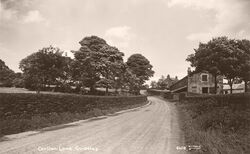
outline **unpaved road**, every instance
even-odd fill
[[[151,104],[138,109],[133,110],[122,113],[118,113],[104,117],[97,118],[59,126],[45,129],[41,131],[16,134],[5,137],[5,140],[0,142],[0,153],[18,153],[22,154],[27,153],[99,153],[103,154],[107,153],[118,154],[131,154],[135,153],[146,154],[169,154],[182,153],[185,151],[176,150],[176,146],[180,146],[183,145],[183,141],[180,129],[178,123],[178,116],[174,106],[170,103],[154,97],[149,97]]]

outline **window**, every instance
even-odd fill
[[[208,80],[208,76],[209,75],[205,74],[200,77],[202,77],[202,81],[205,82],[209,81]]]
[[[202,87],[202,92],[203,94],[207,94],[208,92],[208,87]]]
[[[192,86],[192,93],[196,93],[198,91],[196,89],[198,88],[196,86]]]

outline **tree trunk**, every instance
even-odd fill
[[[90,94],[94,94],[95,90],[95,89],[94,85],[91,85],[90,88]]]
[[[105,92],[107,96],[108,94],[108,86],[106,86],[106,92]]]
[[[232,94],[233,90],[232,85],[233,87],[233,82],[230,78],[229,82],[230,90],[230,94]]]
[[[217,94],[217,74],[214,74],[214,83],[215,81],[214,93]]]
[[[249,92],[248,91],[247,81],[244,81],[245,85],[245,92]]]

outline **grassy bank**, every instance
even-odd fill
[[[42,128],[75,121],[108,114],[112,113],[126,109],[134,108],[143,105],[147,103],[147,98],[144,96],[130,96],[126,97],[124,96],[120,97],[116,96],[84,96],[78,95],[60,94],[56,95],[48,94],[12,94],[0,93],[0,136],[32,130],[34,130]]]
[[[185,134],[186,145],[201,145],[201,150],[192,151],[189,153],[208,154],[245,154],[250,153],[250,107],[249,100],[244,97],[250,97],[246,95],[239,97],[239,95],[234,95],[238,98],[241,98],[242,102],[236,101],[231,101],[234,99],[225,99],[219,102],[215,98],[211,97],[207,97],[206,99],[197,97],[188,100],[181,103],[177,103],[178,108],[181,116],[181,120],[182,128]]]

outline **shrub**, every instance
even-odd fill
[[[60,124],[71,122],[77,120],[104,115],[118,111],[130,108],[141,106],[147,102],[147,96],[87,96],[67,94],[48,94],[14,93],[0,93],[0,137],[6,134],[18,133],[24,131],[37,129],[55,125]]]
[[[17,118],[21,117],[24,118],[30,118],[35,115],[39,115],[57,113],[62,113],[66,112],[75,113],[80,113],[89,111],[94,108],[103,109],[107,109],[111,107],[115,107],[126,106],[136,104],[142,104],[148,99],[144,96],[84,96],[80,95],[62,94],[47,94],[15,93],[0,93],[0,119]]]

